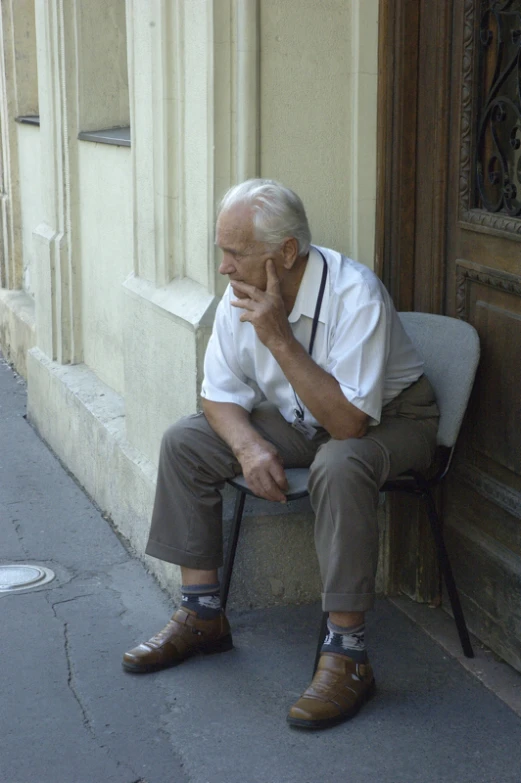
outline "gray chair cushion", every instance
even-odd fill
[[[308,494],[307,487],[307,483],[309,472],[307,468],[286,469],[286,474],[288,482],[288,490],[286,496],[288,500],[293,500],[304,497]],[[237,489],[253,496],[253,494],[247,485],[242,473],[227,482]]]
[[[456,441],[472,388],[480,354],[479,338],[475,329],[467,322],[446,316],[413,312],[401,312],[399,315],[405,330],[418,350],[425,363],[425,372],[435,391],[441,415],[438,436],[438,445],[453,447]]]

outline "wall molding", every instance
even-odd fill
[[[521,280],[518,276],[508,273],[499,271],[462,259],[456,259],[456,316],[463,320],[468,320],[468,299],[467,295],[469,282],[473,282],[488,286],[517,296],[521,296]]]
[[[5,2],[0,5],[0,115],[1,119],[0,128],[0,226],[1,230],[0,249],[0,288],[13,289],[21,288],[23,271],[21,227],[21,210],[18,171],[18,148],[17,129],[13,120],[18,114],[16,91],[16,57],[14,43],[14,22],[12,3]]]
[[[63,364],[82,362],[81,298],[80,252],[78,231],[79,217],[77,142],[76,138],[78,124],[76,28],[76,4],[55,0],[37,0],[35,7],[36,14],[39,104],[41,121],[40,136],[42,163],[42,190],[43,222],[32,231],[36,261],[35,288],[38,344],[48,357]]]
[[[518,519],[521,519],[521,494],[515,491],[486,474],[474,466],[467,462],[463,462],[455,468],[456,475],[482,496],[494,503]]]

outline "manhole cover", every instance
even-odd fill
[[[54,572],[46,567],[21,564],[0,565],[0,594],[20,591],[38,587],[51,581],[55,578]]]

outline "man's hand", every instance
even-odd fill
[[[251,490],[259,496],[271,501],[286,502],[285,490],[289,489],[281,458],[275,446],[268,441],[251,425],[249,413],[239,405],[232,403],[222,403],[203,399],[202,404],[204,413],[211,427],[230,447],[240,464],[246,482]]]
[[[241,465],[244,477],[249,487],[256,495],[271,501],[286,502],[284,491],[288,489],[288,484],[282,460],[275,447],[265,440],[263,443],[253,442],[235,454]]]
[[[280,283],[273,260],[269,258],[266,263],[267,283],[266,291],[262,291],[254,286],[241,282],[231,281],[231,286],[238,299],[230,302],[232,306],[244,309],[239,319],[244,322],[248,321],[252,323],[259,338],[264,345],[270,349],[276,345],[287,344],[294,340],[293,334],[288,321],[284,303],[281,294]]]

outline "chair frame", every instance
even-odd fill
[[[435,474],[425,474],[411,470],[381,485],[380,492],[402,492],[415,496],[424,501],[441,571],[448,593],[452,610],[463,652],[466,657],[473,658],[474,654],[444,539],[442,523],[436,508],[433,491],[446,477],[451,464],[464,410],[460,410],[452,421],[452,428],[442,430],[441,425],[438,435],[439,439],[434,463],[437,467]],[[243,476],[239,475],[227,482],[237,490],[235,506],[222,577],[221,598],[222,606],[226,607],[244,508],[246,495],[255,496],[246,483]],[[462,402],[467,403],[470,394],[479,357],[479,341],[475,333],[475,344],[468,357],[476,359],[469,366],[469,374],[466,379],[460,378],[462,385]],[[411,327],[418,318],[455,320],[445,316],[421,313],[399,313],[403,324],[411,339],[421,353],[421,346],[417,345],[415,336],[410,334]],[[327,613],[323,613],[321,627],[315,659],[316,667],[327,626]],[[308,496],[307,486],[304,490],[301,484],[289,492],[286,500],[293,500]],[[434,381],[441,368],[431,365]],[[429,377],[429,366],[426,360],[426,372]],[[288,469],[288,478],[295,469]],[[472,327],[466,323],[467,330]],[[451,421],[450,414],[446,421]]]
[[[408,471],[393,480],[387,482],[380,488],[380,492],[401,492],[413,495],[424,500],[441,570],[447,590],[463,653],[468,658],[474,658],[474,653],[444,540],[441,521],[437,512],[432,490],[441,483],[447,474],[452,460],[454,447],[437,446],[436,461],[439,466],[435,474],[429,478],[416,471]],[[243,477],[239,476],[227,482],[237,490],[234,510],[223,569],[221,583],[221,603],[224,610],[226,608],[243,515],[246,496],[258,497],[243,483]],[[313,670],[315,672],[320,654],[320,650],[327,631],[327,612],[323,612]],[[308,490],[289,493],[287,497],[288,502],[308,496]]]
[[[223,610],[226,608],[235,558],[242,521],[246,496],[259,497],[244,484],[239,483],[242,476],[231,479],[227,482],[237,490],[233,515],[228,540],[226,554],[222,571],[220,599]],[[306,497],[310,494],[305,490],[286,494],[287,501],[292,501]]]
[[[408,471],[393,480],[386,482],[379,491],[386,493],[391,492],[401,492],[418,497],[425,502],[426,509],[442,575],[446,586],[464,657],[473,658],[474,653],[454,577],[443,534],[442,524],[438,514],[432,490],[441,483],[447,474],[451,464],[454,448],[437,446],[436,459],[439,466],[435,474],[429,478],[416,471]],[[313,671],[315,671],[319,660],[321,647],[327,631],[327,619],[328,613],[323,612]]]

